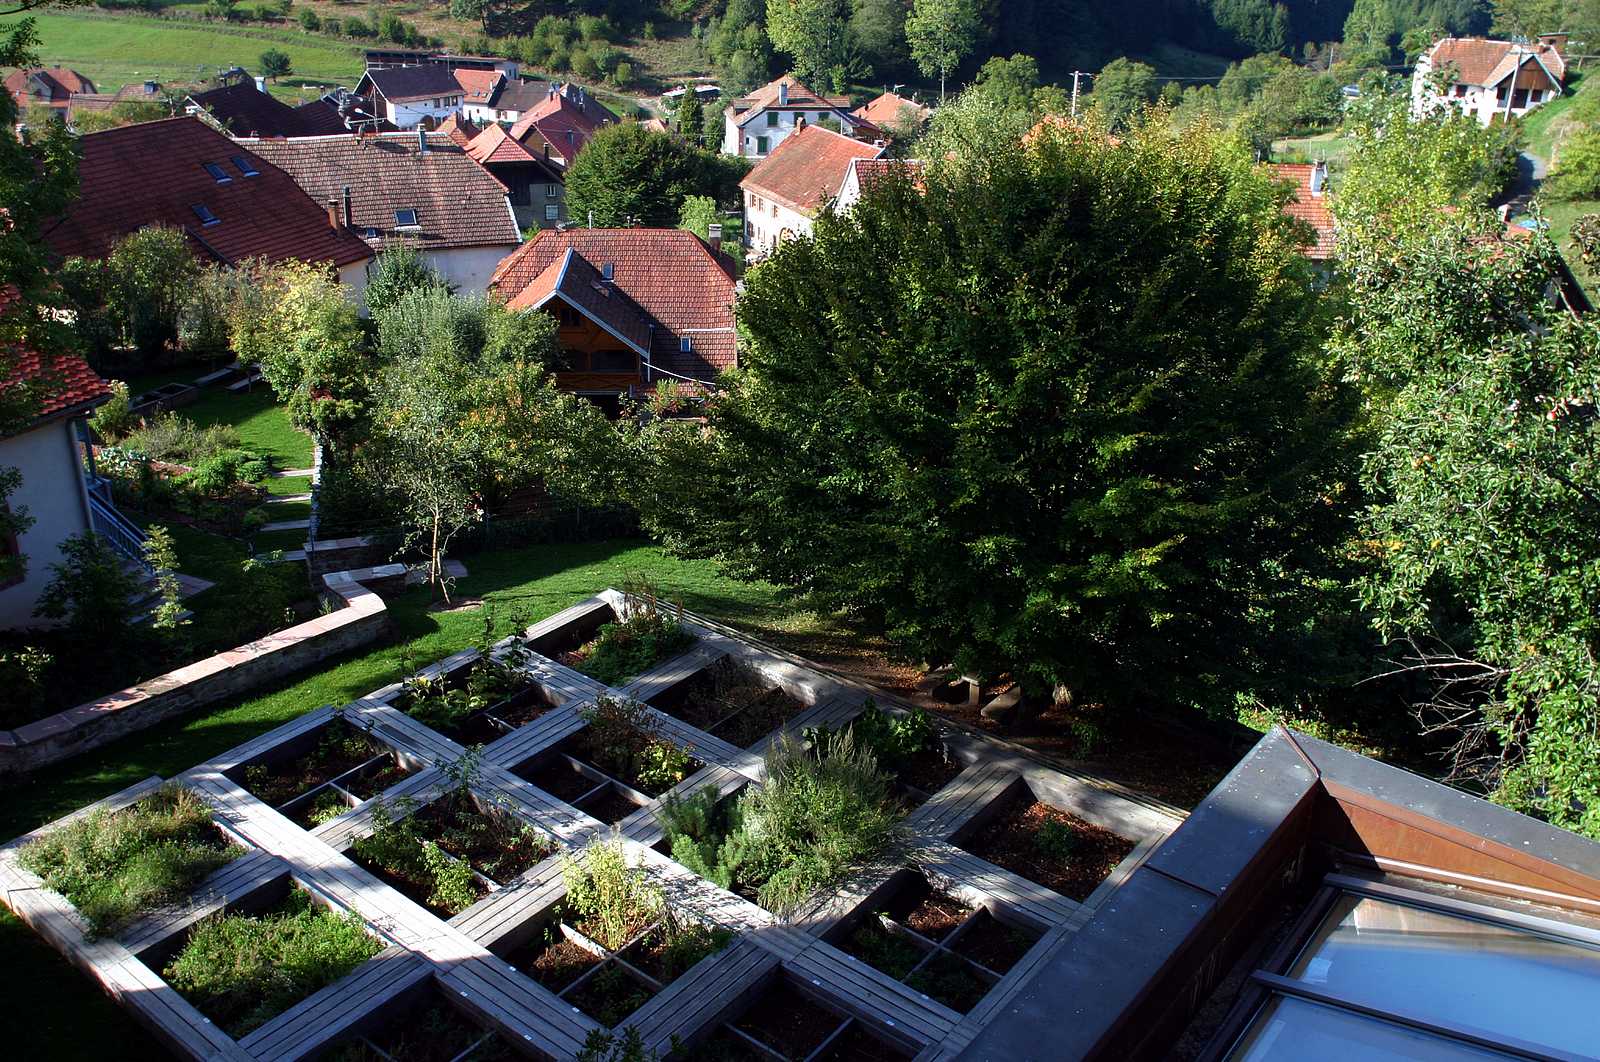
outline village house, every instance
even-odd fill
[[[851,113],[881,131],[911,125],[919,127],[926,123],[931,115],[932,108],[892,92],[888,90]]]
[[[549,83],[516,79],[501,78],[487,97],[481,100],[469,98],[463,108],[463,115],[474,122],[483,123],[513,123],[549,96]]]
[[[198,117],[233,137],[305,136],[345,131],[344,118],[335,105],[319,100],[292,107],[274,97],[268,92],[264,78],[245,75],[228,84],[190,94],[183,102],[184,113]]]
[[[127,103],[152,103],[165,105],[166,101],[162,84],[154,80],[145,80],[141,82],[121,86],[115,93],[81,92],[72,94],[68,102],[67,122],[75,127],[80,114],[108,111],[120,104]]]
[[[492,122],[464,145],[467,155],[490,173],[506,187],[509,200],[518,225],[524,229],[555,226],[566,220],[563,172],[556,164],[517,141],[502,125]],[[464,133],[466,126],[458,126]]]
[[[566,363],[555,375],[557,387],[586,397],[613,416],[620,414],[623,398],[636,397],[665,379],[693,388],[707,383],[737,363],[733,312],[735,285],[733,262],[721,253],[719,236],[708,243],[689,231],[674,229],[586,229],[542,230],[501,264],[490,286],[513,309],[542,309],[556,316]]]
[[[740,183],[745,205],[745,242],[756,257],[771,253],[783,240],[811,233],[815,217],[836,200],[857,160],[876,160],[883,155],[884,147],[858,141],[821,127],[803,124],[772,153],[756,165]]]
[[[1567,68],[1564,53],[1567,40],[1566,34],[1540,35],[1534,44],[1473,38],[1442,38],[1418,58],[1412,77],[1412,107],[1418,113],[1446,102],[1475,117],[1482,124],[1518,117],[1563,94]],[[1442,86],[1436,83],[1441,74],[1445,80]]]
[[[358,296],[365,288],[365,266],[374,253],[366,243],[301,189],[290,175],[240,142],[228,138],[195,117],[184,116],[91,133],[80,138],[79,194],[64,215],[44,225],[42,235],[50,250],[60,257],[105,258],[123,237],[152,225],[181,229],[200,259],[230,266],[248,258],[329,263]]]
[[[248,140],[239,142],[288,174],[309,197],[364,241],[372,254],[397,243],[415,247],[434,270],[463,294],[482,294],[500,261],[521,243],[520,230],[505,187],[446,134],[417,130],[405,133]]]
[[[1308,224],[1315,231],[1315,240],[1304,249],[1305,257],[1315,263],[1328,263],[1334,256],[1335,229],[1328,194],[1328,177],[1326,164],[1320,161],[1312,164],[1278,163],[1267,164],[1276,178],[1293,183],[1294,195],[1284,207],[1284,213]]]
[[[15,102],[20,113],[32,106],[44,106],[66,114],[73,94],[92,94],[96,91],[93,82],[75,71],[64,67],[16,69],[5,77],[4,86]]]
[[[367,48],[364,52],[364,67],[369,70],[396,67],[435,65],[448,70],[474,70],[497,71],[510,80],[519,77],[520,63],[515,59],[497,56],[482,56],[395,47]]]
[[[368,68],[356,86],[356,94],[372,100],[375,111],[399,130],[410,130],[421,124],[430,128],[462,108],[466,93],[451,69],[443,65],[429,65]]]
[[[877,130],[850,111],[848,97],[824,97],[813,92],[791,75],[785,75],[728,104],[724,112],[723,153],[758,159],[767,157],[798,129],[821,122],[835,122],[846,136],[875,135]]]
[[[25,509],[32,526],[17,535],[0,538],[0,554],[24,558],[23,571],[0,585],[0,630],[37,626],[33,611],[43,590],[53,577],[49,566],[62,562],[61,544],[70,537],[92,530],[101,534],[132,565],[142,565],[142,532],[115,509],[107,482],[92,475],[85,457],[87,415],[112,396],[106,384],[78,355],[62,354],[47,358],[32,350],[15,353],[4,389],[27,383],[41,388],[39,404],[28,424],[0,440],[0,467],[15,468],[21,481],[6,502],[13,511]],[[0,309],[17,296],[13,290],[0,290]]]
[[[847,211],[875,184],[895,174],[904,174],[919,191],[923,190],[924,163],[920,160],[905,160],[880,157],[866,158],[851,158],[833,203],[833,208],[841,213]]]
[[[511,136],[533,152],[563,168],[569,166],[600,127],[618,121],[617,116],[593,99],[583,88],[553,82],[547,87],[545,97],[523,113],[510,129]]]

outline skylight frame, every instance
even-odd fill
[[[220,185],[230,184],[233,179],[219,162],[205,161],[201,163],[206,172]]]
[[[234,155],[229,159],[239,171],[242,177],[247,178],[259,176],[261,171],[250,162],[246,156],[242,155]]]
[[[394,213],[396,229],[420,229],[419,213],[417,208],[397,208]]]
[[[220,223],[220,218],[205,203],[191,203],[190,209],[200,221],[203,227],[212,227]]]

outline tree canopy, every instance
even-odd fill
[[[706,194],[725,202],[737,197],[737,183],[747,164],[690,145],[667,134],[648,130],[638,123],[626,122],[601,127],[574,161],[566,176],[568,214],[578,222],[604,227],[632,225],[671,227],[676,221],[681,202],[686,195]]]
[[[1278,187],[1232,142],[1198,129],[1180,135],[1138,124],[1116,145],[1094,124],[1043,128],[1024,149],[1016,139],[977,143],[979,159],[933,157],[922,191],[901,179],[878,184],[846,215],[820,217],[813,238],[788,242],[750,276],[737,310],[745,343],[740,366],[711,407],[711,432],[660,430],[643,511],[676,544],[878,624],[908,656],[992,677],[1007,672],[1035,691],[1061,682],[1078,694],[1129,706],[1153,700],[1227,708],[1236,693],[1305,680],[1295,648],[1321,603],[1331,556],[1346,529],[1350,395],[1319,357],[1318,306]]]

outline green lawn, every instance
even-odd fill
[[[1324,161],[1335,167],[1340,166],[1354,145],[1354,139],[1334,131],[1309,136],[1285,138],[1275,141],[1272,146],[1273,159],[1283,161]]]
[[[204,426],[217,423],[227,423],[236,427],[245,447],[272,456],[280,469],[309,468],[312,460],[312,439],[292,427],[285,407],[276,401],[274,394],[265,384],[257,384],[251,391],[240,393],[221,388],[208,389],[199,401],[180,410],[181,414]]]
[[[235,26],[83,11],[46,11],[35,15],[41,43],[38,52],[45,65],[68,65],[89,77],[102,92],[113,92],[123,85],[151,78],[162,81],[188,82],[235,64],[256,71],[261,53],[272,47],[289,53],[296,78],[320,84],[342,83],[353,85],[362,71],[361,51],[355,44],[311,35],[298,30]]]
[[[299,476],[297,477],[276,477],[270,478],[263,484],[269,493],[275,495],[287,495],[307,493],[311,490],[310,476]]]
[[[261,694],[194,717],[172,721],[44,772],[24,784],[0,791],[0,838],[10,838],[155,774],[170,776],[323,704],[342,704],[406,674],[406,645],[417,664],[430,662],[476,642],[482,634],[485,611],[429,612],[429,591],[419,588],[389,602],[398,641],[350,657]],[[680,561],[633,540],[534,547],[465,557],[470,575],[456,586],[456,598],[482,597],[492,609],[496,638],[511,632],[513,625],[546,617],[605,587],[642,575],[650,577],[664,595],[695,611],[764,629],[787,628],[799,615],[777,604],[772,587],[731,580],[707,562]],[[6,1058],[143,1060],[166,1057],[93,984],[0,907],[0,960],[11,974],[0,1018],[7,1031]]]
[[[1535,109],[1521,121],[1527,150],[1547,162],[1551,161],[1555,143],[1567,123],[1560,121],[1577,99],[1577,92],[1581,90],[1582,72],[1574,70],[1569,75],[1567,90],[1562,96]]]

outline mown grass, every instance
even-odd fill
[[[291,425],[286,407],[278,403],[272,391],[262,383],[250,391],[239,393],[220,388],[207,390],[199,401],[178,411],[202,427],[217,423],[231,424],[236,428],[245,447],[272,457],[280,469],[307,468],[312,460],[312,439]]]
[[[1576,101],[1578,92],[1583,88],[1583,73],[1575,70],[1569,73],[1565,94],[1540,106],[1522,119],[1522,130],[1526,150],[1548,163],[1552,161],[1555,145],[1567,124],[1562,118]]]
[[[101,91],[112,92],[123,85],[151,78],[162,81],[189,82],[235,64],[255,71],[261,53],[274,47],[290,55],[295,76],[315,82],[354,84],[362,70],[361,50],[353,43],[312,36],[297,30],[234,26],[218,23],[199,23],[126,14],[111,14],[81,11],[46,11],[35,15],[40,41],[38,53],[46,65],[68,65],[89,77]]]
[[[87,754],[0,791],[0,838],[11,838],[154,775],[169,777],[323,704],[342,704],[408,674],[408,661],[419,666],[477,642],[483,635],[485,608],[433,612],[428,590],[419,587],[388,602],[397,640],[352,655],[273,688],[199,715],[175,720]],[[665,599],[725,621],[761,630],[794,630],[811,626],[818,618],[777,603],[773,586],[731,580],[708,562],[679,560],[636,540],[538,546],[466,557],[469,574],[456,585],[455,599],[481,598],[492,612],[494,638],[554,613],[603,588],[644,575]],[[0,906],[0,954],[9,970],[27,972],[12,978],[0,1010],[11,1058],[135,1061],[168,1057],[85,977]]]

